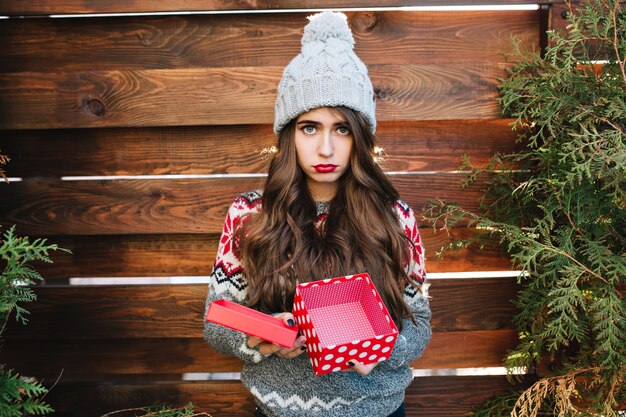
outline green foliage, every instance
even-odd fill
[[[626,17],[615,0],[588,0],[581,9],[570,10],[570,23],[566,31],[549,33],[550,46],[542,57],[517,42],[514,54],[521,58],[510,68],[509,77],[501,83],[501,101],[505,114],[515,119],[515,128],[526,147],[513,155],[496,155],[486,166],[476,167],[465,157],[463,165],[471,170],[467,183],[486,176],[488,185],[479,213],[472,213],[453,204],[435,202],[425,214],[437,226],[447,228],[462,221],[485,231],[486,237],[499,239],[507,249],[516,267],[524,272],[519,277],[522,289],[516,302],[519,311],[514,321],[520,335],[519,345],[507,356],[506,367],[536,369],[539,360],[547,360],[554,371],[552,379],[544,378],[520,396],[513,407],[508,396],[499,403],[515,416],[534,416],[549,403],[556,416],[592,415],[615,416],[620,405],[626,402],[626,35]],[[480,242],[484,237],[462,242],[462,246]],[[485,409],[497,406],[492,401]],[[487,415],[478,410],[474,416]]]
[[[205,413],[197,413],[194,411],[194,407],[193,403],[188,403],[185,407],[179,408],[172,408],[168,406],[153,406],[144,408],[145,412],[146,412],[145,416],[156,417],[175,417],[198,416],[209,416]]]
[[[32,242],[26,237],[16,237],[13,227],[5,232],[0,243],[0,257],[3,268],[0,274],[0,337],[2,334],[13,311],[17,320],[26,325],[28,312],[22,304],[35,300],[36,296],[30,286],[41,280],[41,275],[30,266],[33,261],[51,262],[49,255],[49,251],[60,249],[55,245],[48,244],[42,239],[37,239]],[[48,392],[46,388],[38,382],[21,376],[11,370],[5,370],[4,365],[0,364],[0,417],[6,417],[47,414],[53,412],[52,408],[40,399]]]
[[[37,239],[30,243],[29,237],[19,237],[15,235],[13,226],[4,235],[0,247],[0,255],[4,268],[0,275],[0,321],[1,325],[0,330],[4,328],[11,313],[15,312],[16,319],[26,325],[28,312],[21,304],[35,300],[36,296],[30,286],[43,279],[41,275],[29,265],[34,261],[50,262],[49,251],[59,249],[57,245],[47,243],[45,239]]]
[[[10,370],[5,371],[3,366],[0,364],[0,417],[20,417],[30,415],[42,415],[50,413],[54,411],[50,406],[46,404],[38,397],[44,395],[48,390],[39,383],[28,379],[17,374]]]
[[[143,417],[212,417],[207,413],[194,411],[194,405],[190,401],[186,406],[178,408],[174,408],[167,406],[152,406],[140,408],[135,408],[115,411],[104,415],[101,417],[110,417],[114,416],[118,417],[122,416]]]

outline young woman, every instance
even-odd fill
[[[426,291],[423,250],[413,212],[399,198],[398,193],[375,161],[375,105],[372,85],[366,68],[353,51],[354,41],[344,15],[325,12],[313,17],[305,29],[301,52],[286,68],[278,88],[274,127],[278,141],[263,191],[248,192],[239,196],[229,209],[209,285],[207,308],[215,300],[226,298],[281,317],[287,325],[295,325],[291,312],[295,288],[298,282],[336,277],[368,271],[401,333],[388,361],[365,365],[351,358],[349,370],[316,376],[307,357],[304,336],[299,336],[289,349],[205,321],[204,338],[218,351],[239,357],[243,362],[241,380],[254,396],[257,406],[256,416],[279,417],[342,417],[404,417],[404,391],[413,378],[408,364],[422,353],[431,337],[430,312]]]

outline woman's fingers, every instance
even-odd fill
[[[300,355],[306,351],[305,344],[306,340],[304,336],[300,336],[296,338],[291,349],[278,346],[279,349],[273,352],[278,356],[288,358],[293,358]],[[295,317],[289,312],[284,312],[279,314],[274,317],[281,318],[286,325],[291,327],[296,326]]]
[[[306,345],[305,347],[306,340],[304,336],[299,336],[295,341],[293,347],[290,349],[285,348],[281,348],[276,354],[282,357],[292,358],[298,356],[306,351]]]
[[[275,354],[281,351],[282,347],[273,343],[263,341],[257,347],[257,349],[262,355],[267,356],[273,354]]]
[[[284,323],[288,326],[292,327],[296,325],[295,319],[293,315],[294,314],[292,314],[288,312],[282,312],[284,313],[277,314],[275,317],[282,319]]]
[[[289,349],[269,342],[262,342],[257,346],[257,350],[264,355],[276,354],[278,356],[288,358],[293,358],[300,355],[306,351],[306,347],[304,345],[304,341],[300,342],[296,341],[293,348]]]
[[[349,361],[348,363],[351,367],[350,369],[355,371],[359,373],[360,375],[365,376],[369,374],[377,365],[379,363],[373,363],[365,365],[357,361]]]
[[[281,349],[281,347],[272,343],[264,341],[264,340],[259,338],[255,336],[249,336],[247,342],[248,347],[255,349],[260,353],[265,356],[271,355]]]
[[[295,341],[293,346],[290,348],[285,348],[276,344],[269,342],[254,336],[249,336],[247,343],[249,347],[258,350],[263,355],[267,356],[273,354],[275,354],[280,357],[291,358],[298,356],[306,351],[305,343],[307,339],[303,336],[298,336]],[[283,322],[289,327],[297,326],[293,315],[288,312],[283,312],[274,316],[284,321]]]

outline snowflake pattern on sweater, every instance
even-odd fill
[[[240,259],[235,252],[234,237],[235,232],[247,216],[258,212],[261,207],[261,194],[256,190],[240,195],[230,207],[226,217],[210,282],[210,292],[221,294],[228,294],[235,300],[239,302],[244,302],[247,296],[247,283],[243,275],[243,270]]]
[[[431,316],[428,300],[423,248],[414,214],[408,205],[399,200],[392,206],[406,235],[414,244],[410,254],[410,259],[405,268],[412,281],[423,284],[418,288],[410,284],[405,287],[404,298],[413,314],[416,323],[404,318],[402,330],[389,360],[381,363],[365,378],[354,372],[339,372],[315,377],[306,353],[293,359],[285,359],[273,355],[265,356],[247,346],[247,335],[206,321],[204,325],[204,335],[209,344],[217,351],[240,358],[243,363],[241,380],[254,396],[258,407],[269,417],[293,417],[316,416],[323,417],[346,416],[386,416],[395,410],[403,400],[404,391],[413,378],[408,364],[420,355],[430,340],[431,335],[430,320]],[[227,213],[212,273],[210,277],[205,313],[212,302],[221,299],[228,299],[242,304],[246,304],[248,287],[234,241],[234,232],[251,215],[259,212],[262,208],[261,191],[251,191],[238,196]],[[328,214],[328,203],[318,203],[318,226]]]

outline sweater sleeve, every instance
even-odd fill
[[[410,258],[406,266],[406,270],[411,280],[419,286],[409,283],[406,287],[404,293],[404,299],[412,313],[415,322],[408,318],[403,319],[403,328],[399,335],[392,353],[385,366],[393,368],[407,365],[422,354],[432,337],[431,324],[431,312],[428,299],[428,286],[424,263],[424,251],[413,212],[410,208],[400,201],[396,207],[400,221],[406,235],[413,244],[410,250]]]
[[[204,338],[213,349],[222,353],[240,358],[242,361],[258,363],[265,358],[258,351],[247,346],[247,335],[220,325],[206,321],[206,314],[212,302],[221,299],[225,299],[245,305],[248,293],[248,284],[243,272],[242,263],[236,252],[234,235],[246,215],[257,212],[260,204],[259,196],[253,193],[249,193],[238,197],[230,207],[225,221],[218,247],[216,259],[209,279],[208,292],[204,314]]]

